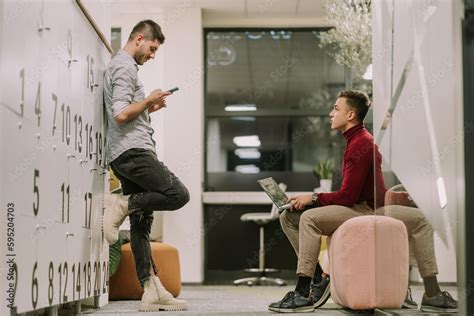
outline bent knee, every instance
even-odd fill
[[[183,186],[182,191],[180,195],[181,207],[187,204],[190,200],[190,196],[189,192],[187,188]]]
[[[434,228],[433,227],[426,217],[425,217],[420,211],[421,215],[417,217],[417,222],[418,222],[420,227],[423,227],[428,230],[432,232],[434,232]]]
[[[279,217],[280,223],[283,228],[290,226],[298,226],[299,222],[299,214],[295,213],[297,212],[292,212],[288,210],[285,210],[285,211],[281,213]]]
[[[190,195],[188,190],[186,187],[182,186],[173,197],[169,197],[172,201],[173,206],[172,210],[176,210],[179,209],[185,205],[190,201]]]
[[[314,217],[310,212],[303,212],[301,215],[300,219],[300,223],[307,223],[313,221]]]

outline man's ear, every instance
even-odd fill
[[[357,119],[356,112],[352,110],[348,112],[348,121],[353,121]]]
[[[143,34],[138,34],[135,38],[135,42],[136,46],[139,46],[144,39],[144,38]]]

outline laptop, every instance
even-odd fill
[[[276,206],[280,214],[287,209],[291,209],[291,204],[288,203],[289,199],[285,193],[279,186],[275,180],[271,177],[267,178],[258,180],[257,181]]]

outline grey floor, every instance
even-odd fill
[[[251,315],[277,314],[268,311],[267,307],[269,303],[280,300],[285,295],[287,291],[293,290],[294,286],[279,287],[215,286],[184,286],[180,298],[188,301],[188,310],[184,312],[176,312],[142,313],[138,312],[139,306],[139,301],[114,301],[99,309],[83,309],[83,313],[89,315],[149,315],[158,314],[163,316],[168,315]],[[313,313],[321,315],[333,315],[362,314],[343,309],[330,300],[321,308],[318,309]],[[418,285],[412,286],[413,298],[419,303],[423,294],[423,287]],[[443,290],[447,290],[452,294],[454,298],[457,298],[457,289],[454,287],[443,287]],[[415,313],[406,311],[403,314],[415,315]]]

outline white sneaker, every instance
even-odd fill
[[[117,242],[119,234],[119,228],[127,216],[129,215],[128,204],[129,195],[125,196],[121,194],[103,194],[104,210],[103,227],[105,238],[110,245],[114,244]]]
[[[157,276],[152,276],[149,280],[144,283],[144,293],[141,300],[140,310],[145,312],[150,311],[183,311],[187,309],[186,301],[182,300],[175,299],[172,294],[165,289],[160,280]]]

